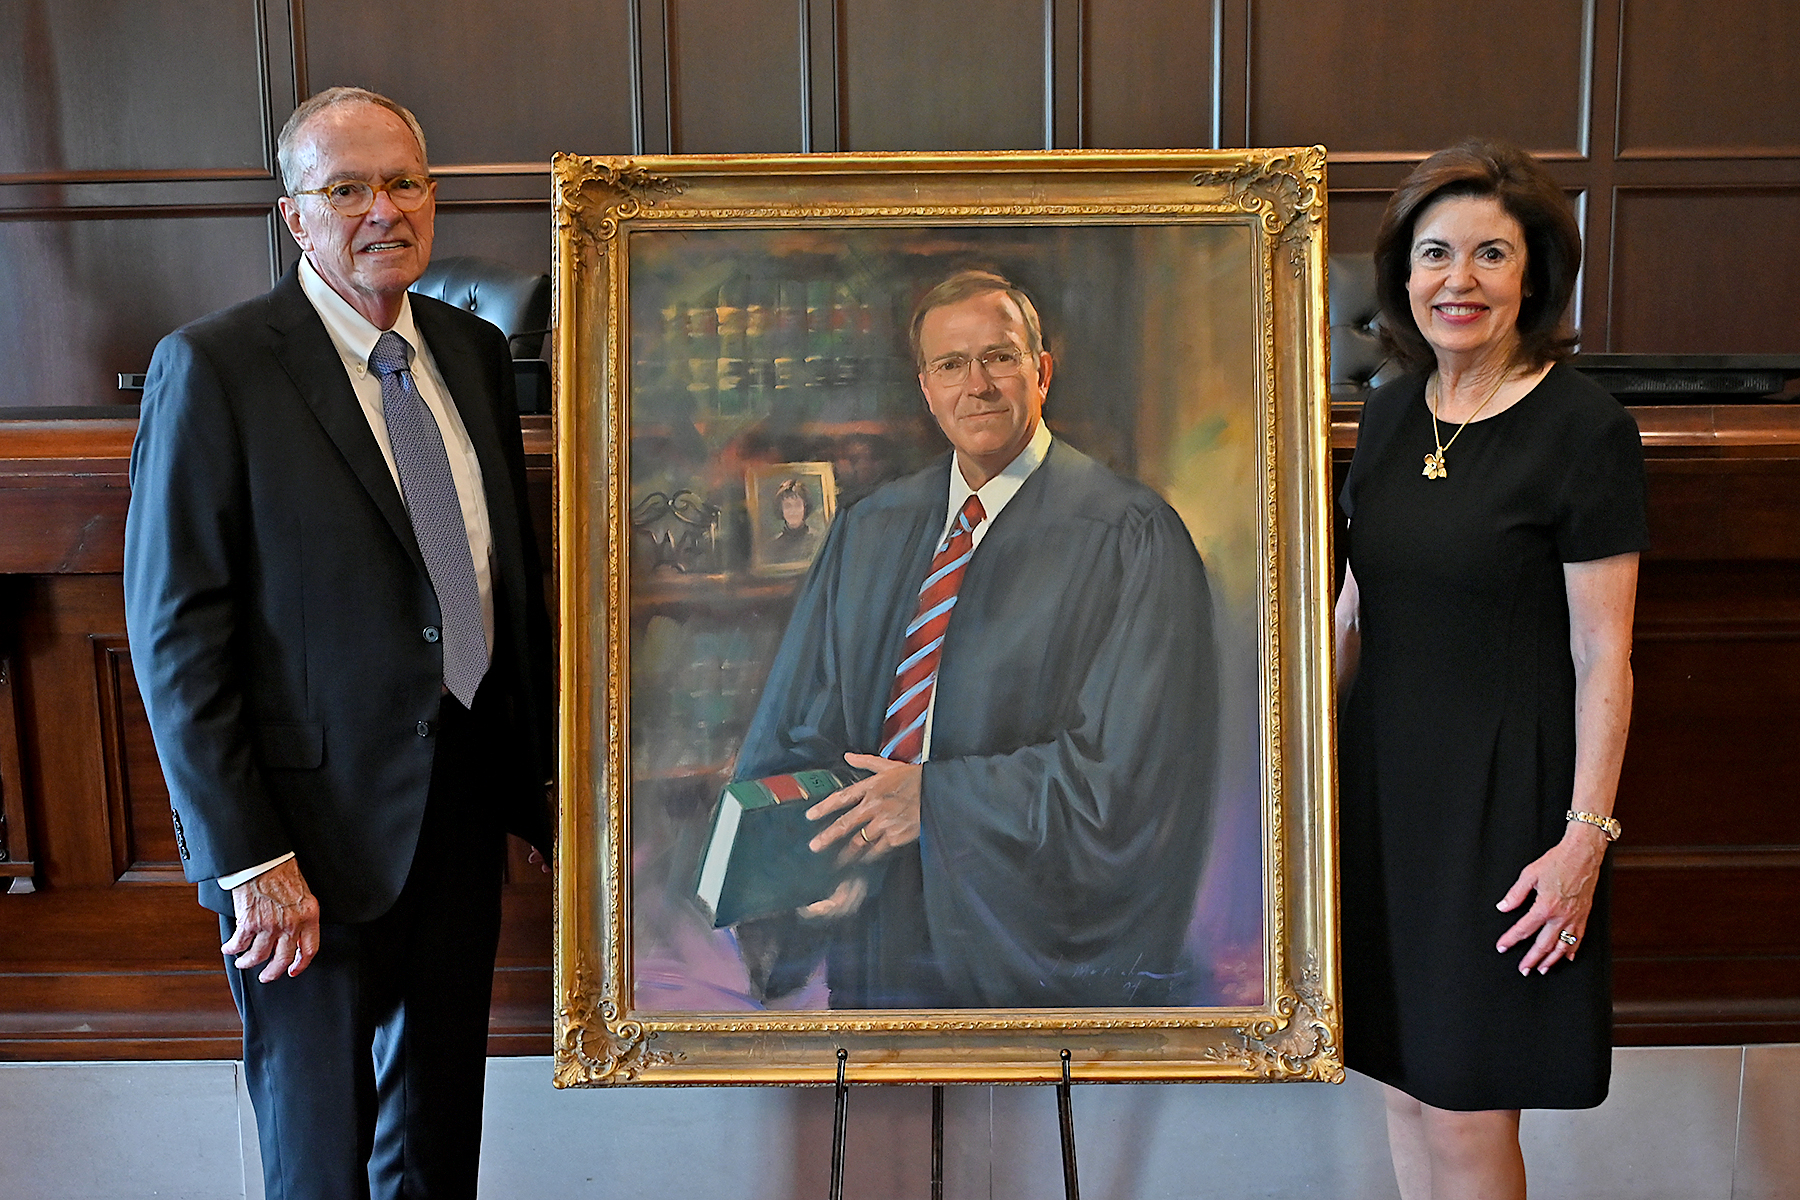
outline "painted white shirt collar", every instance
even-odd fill
[[[979,489],[970,488],[953,454],[951,459],[948,503],[939,545],[948,534],[951,524],[971,493],[979,496],[986,518],[973,532],[973,545],[978,547],[995,520],[1033,472],[1043,463],[1054,438],[1040,415],[1035,431],[1026,445],[1012,461]]]

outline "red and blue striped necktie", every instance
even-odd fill
[[[942,644],[963,576],[974,548],[973,531],[987,516],[977,495],[970,494],[935,555],[920,591],[916,614],[908,626],[901,659],[883,724],[881,757],[904,762],[919,762],[923,754],[926,718],[935,687]]]

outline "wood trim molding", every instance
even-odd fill
[[[1706,847],[1686,846],[1620,846],[1615,852],[1614,870],[1712,870],[1775,869],[1788,870],[1800,868],[1800,846],[1768,845]]]
[[[1764,146],[1643,147],[1622,151],[1617,156],[1619,161],[1728,161],[1794,159],[1800,158],[1800,145]]]
[[[1770,452],[1770,457],[1787,457],[1789,452],[1800,451],[1800,404],[1733,404],[1684,406],[1627,406],[1638,425],[1646,450],[1739,447]],[[1334,452],[1354,449],[1361,406],[1358,401],[1339,402],[1331,404],[1330,445]]]
[[[116,184],[159,182],[210,182],[245,180],[270,181],[276,177],[267,168],[167,168],[162,169],[106,170],[64,170],[8,173],[0,173],[0,186],[37,184],[64,185],[97,183]]]
[[[79,417],[20,420],[7,420],[0,408],[0,477],[7,475],[9,462],[45,460],[68,465],[69,473],[123,475],[138,423],[135,417]],[[549,455],[553,444],[552,416],[532,413],[521,417],[522,438],[527,456]]]
[[[1615,1002],[1613,1013],[1615,1046],[1718,1045],[1800,1042],[1800,998],[1795,999],[1638,1001]],[[1710,964],[1704,959],[1692,962],[1692,970],[1705,971]]]

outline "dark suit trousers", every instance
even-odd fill
[[[474,1197],[476,1192],[488,1016],[499,927],[505,837],[489,779],[494,723],[482,719],[491,689],[481,690],[472,714],[447,695],[442,703],[431,787],[417,850],[403,890],[391,911],[365,924],[323,924],[319,954],[299,977],[257,982],[258,966],[241,972],[227,959],[226,970],[243,1023],[247,1083],[257,1116],[268,1200],[340,1200]],[[228,938],[234,921],[228,916],[221,923]]]

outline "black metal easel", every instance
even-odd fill
[[[1065,1047],[1060,1053],[1062,1079],[1057,1086],[1058,1113],[1066,1200],[1079,1200],[1079,1187],[1073,1122],[1071,1088],[1071,1052]]]
[[[932,1087],[932,1118],[930,1196],[932,1200],[943,1200],[944,1163],[943,1154],[944,1128],[944,1086],[935,1083]]]
[[[847,1050],[841,1047],[836,1050],[837,1065],[832,1154],[829,1194],[830,1200],[843,1200],[848,1087],[846,1081]]]
[[[1061,1080],[1057,1085],[1058,1119],[1066,1200],[1080,1200],[1072,1108],[1071,1052],[1065,1048],[1060,1052]],[[846,1149],[848,1086],[846,1080],[847,1050],[840,1047],[836,1052],[837,1064],[829,1200],[842,1200]],[[943,1200],[944,1087],[935,1083],[932,1087],[932,1112],[930,1200]]]

